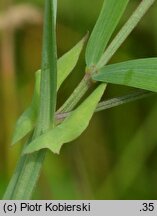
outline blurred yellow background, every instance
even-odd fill
[[[157,96],[153,96],[144,99],[95,114],[87,130],[78,139],[71,143],[64,145],[60,155],[55,155],[49,152],[33,197],[35,199],[157,199],[157,138]],[[1,0],[0,3],[0,196],[2,196],[10,178],[13,173],[16,163],[19,157],[23,142],[14,147],[10,147],[11,139],[17,117],[19,116],[30,103],[34,85],[34,75],[36,70],[40,68],[41,56],[42,30],[42,21],[44,5],[44,0]],[[77,1],[69,0],[58,0],[57,42],[58,44],[58,57],[70,49],[86,34],[88,30],[91,32],[100,10],[103,0],[81,0]],[[157,55],[157,4],[155,3],[138,26],[129,37],[110,62],[118,62],[137,58],[152,57]],[[80,80],[83,75],[85,66],[84,55],[84,51],[74,71],[62,86],[58,94],[58,107],[65,101]],[[125,94],[134,90],[134,89],[122,86],[108,85],[104,98],[105,99]],[[132,0],[117,29],[126,21],[131,13],[140,1],[138,0]]]

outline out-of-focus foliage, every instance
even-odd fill
[[[156,119],[157,119],[156,96],[149,98],[99,113],[94,116],[89,127],[81,137],[68,145],[64,146],[59,156],[49,153],[45,162],[41,177],[38,184],[34,198],[39,199],[156,199],[157,193],[156,187],[157,175],[157,150]],[[1,54],[0,75],[0,141],[0,195],[2,195],[13,171],[20,152],[20,146],[10,148],[11,137],[17,116],[19,116],[30,102],[33,90],[34,82],[34,74],[36,70],[40,68],[41,55],[42,29],[42,22],[37,24],[33,24],[29,23],[21,26],[12,34],[10,34],[11,29],[0,31],[0,50]],[[85,0],[76,1],[70,0],[59,0],[57,32],[58,46],[58,57],[75,45],[89,29],[91,33],[103,0]],[[112,59],[111,64],[136,58],[153,57],[157,56],[157,5],[156,2],[141,22]],[[58,107],[64,102],[81,78],[84,72],[84,53],[81,57],[74,72],[66,81],[63,85],[58,94]],[[108,85],[104,98],[107,98],[123,94],[132,91],[132,88],[119,86]],[[11,7],[20,4],[29,3],[42,13],[44,1],[38,0],[23,1],[17,0],[15,1],[5,1]],[[117,29],[121,26],[136,6],[139,0],[130,1],[126,12]],[[0,11],[7,12],[7,5],[3,9],[1,5]]]

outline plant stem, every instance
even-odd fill
[[[80,83],[69,98],[57,112],[58,113],[68,112],[74,108],[82,97],[83,97],[89,88],[91,86],[92,86],[91,74],[95,73],[97,71],[105,65],[106,65],[111,58],[118,49],[122,44],[128,36],[136,26],[141,19],[150,7],[155,1],[156,0],[143,0],[139,5],[132,15],[121,29],[114,39],[110,44],[104,53],[95,67],[89,68],[87,69],[88,71]]]
[[[80,100],[85,94],[87,91],[92,85],[92,81],[90,81],[91,77],[89,75],[91,74],[86,73],[85,75],[79,84],[75,89],[68,99],[67,100],[63,105],[64,106],[61,106],[57,112],[58,113],[68,112],[74,108]]]
[[[136,91],[127,95],[122,96],[114,98],[104,101],[100,102],[97,107],[95,111],[96,112],[97,112],[108,109],[114,107],[124,104],[138,100],[152,95],[156,93],[154,92],[153,92],[138,90],[140,91]]]
[[[45,15],[43,45],[42,65],[41,84],[41,90],[40,94],[41,96],[40,100],[39,115],[37,126],[34,131],[32,136],[26,144],[27,146],[34,139],[39,136],[50,127],[50,123],[52,124],[54,120],[55,109],[56,105],[56,86],[57,88],[56,81],[57,67],[56,44],[55,28],[54,17],[54,2],[50,0],[46,0],[45,9]],[[35,153],[27,155],[22,155],[20,159],[14,174],[11,180],[4,196],[4,199],[17,199],[21,200],[26,199],[30,199],[34,188],[38,179],[43,162],[44,158],[45,158],[46,150],[41,150]]]
[[[138,90],[140,91],[136,91],[132,93],[122,96],[106,100],[99,103],[96,108],[95,112],[97,112],[108,109],[114,107],[131,102],[141,99],[146,97],[151,96],[155,94],[155,92],[153,92],[142,90]],[[56,120],[59,124],[61,122],[71,114],[71,112],[65,112],[63,113],[56,113]]]
[[[114,54],[122,44],[128,36],[136,26],[141,19],[147,11],[155,1],[156,0],[142,0],[138,7],[137,8],[133,13],[131,16],[115,37],[106,50],[100,59],[96,66],[96,70],[98,70],[108,63],[108,62]]]
[[[22,200],[29,199],[31,198],[32,192],[35,186],[40,173],[41,168],[45,155],[46,151],[44,150],[43,150],[36,153],[28,155],[22,155],[18,163],[15,171],[12,177],[4,196],[3,199],[8,200]]]

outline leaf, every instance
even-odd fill
[[[96,66],[96,70],[98,70],[108,63],[111,58],[122,44],[129,35],[133,30],[145,14],[155,1],[156,0],[143,0],[142,2],[141,0],[138,6],[134,11],[127,21],[120,30],[112,41],[107,48],[99,60]]]
[[[129,1],[130,0],[104,0],[104,2],[99,16],[95,26],[93,30],[87,45],[86,54],[86,63],[88,67],[97,63],[102,55],[108,43],[110,38],[118,23]]]
[[[41,73],[41,69],[36,72],[35,88],[31,105],[22,114],[17,121],[14,132],[12,142],[12,144],[14,144],[24,137],[24,136],[34,128],[37,119],[39,103],[40,85]],[[81,41],[74,46],[71,50],[66,53],[58,60],[57,64],[58,72],[57,70],[58,75],[57,86],[57,91],[63,82],[74,68],[79,58],[79,56],[82,50],[88,35],[86,35]]]
[[[80,42],[76,44],[73,48],[61,57],[58,61],[58,78],[57,83],[58,81],[57,87],[57,91],[63,82],[68,76],[72,71],[76,65],[78,61],[80,54],[87,39],[88,35],[87,33]]]
[[[40,85],[41,71],[37,71],[35,74],[35,86],[32,101],[30,106],[26,109],[18,119],[16,123],[14,131],[12,140],[12,144],[14,144],[24,137],[27,134],[33,129],[37,119],[39,103],[40,87]]]
[[[143,58],[145,59],[132,60],[115,64],[108,65],[103,68],[97,73],[92,76],[93,80],[99,81],[107,83],[117,84],[129,86],[143,89],[151,91],[157,92],[157,58]]]
[[[37,138],[33,141],[25,148],[24,153],[31,153],[38,150],[46,148],[50,149],[51,151],[58,154],[63,144],[71,141],[75,139],[79,136],[80,136],[82,132],[86,129],[98,103],[107,85],[103,84],[99,86],[98,86],[96,90],[77,108],[73,111],[72,111],[71,115],[64,120],[61,124],[56,127],[49,130],[49,131]]]

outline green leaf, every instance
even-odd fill
[[[139,22],[145,14],[155,1],[156,0],[142,0],[139,4],[135,11],[132,14],[124,25],[120,30],[118,33],[109,45],[101,57],[96,66],[95,70],[97,70],[97,71],[101,68],[108,63],[111,58],[122,44],[129,35]]]
[[[78,43],[69,51],[61,57],[58,61],[58,70],[57,91],[63,82],[68,76],[72,71],[76,65],[78,61],[80,54],[83,48],[88,36],[88,34]]]
[[[37,118],[38,112],[39,102],[40,90],[40,86],[41,72],[39,69],[35,74],[35,86],[32,100],[31,104],[22,114],[18,119],[16,123],[14,131],[12,140],[12,144],[14,144],[24,137],[27,134],[34,128]]]
[[[58,154],[63,144],[71,141],[75,139],[79,136],[80,136],[82,132],[86,129],[98,103],[107,85],[103,84],[99,86],[98,86],[96,90],[77,108],[73,111],[72,111],[71,115],[64,120],[61,124],[56,127],[51,129],[46,133],[42,135],[33,141],[25,148],[24,153],[31,153],[38,150],[46,148],[50,149],[51,151]]]
[[[103,68],[97,73],[92,76],[93,80],[109,83],[124,85],[134,87],[151,91],[157,92],[157,58],[146,58],[144,59],[132,60],[115,64],[108,65]]]
[[[20,140],[29,132],[34,128],[37,119],[39,103],[40,91],[41,70],[36,71],[35,88],[31,105],[22,114],[17,121],[14,132],[12,142],[12,144],[14,144]],[[63,82],[71,72],[74,68],[78,60],[88,35],[86,35],[81,41],[74,46],[71,50],[66,53],[58,60],[57,65],[58,70],[57,73],[58,78],[57,81],[57,90],[58,90]]]
[[[90,37],[89,41],[87,45],[86,54],[86,63],[88,67],[97,63],[102,55],[108,43],[110,38],[118,23],[129,1],[130,0],[104,0],[104,2],[98,19]]]

